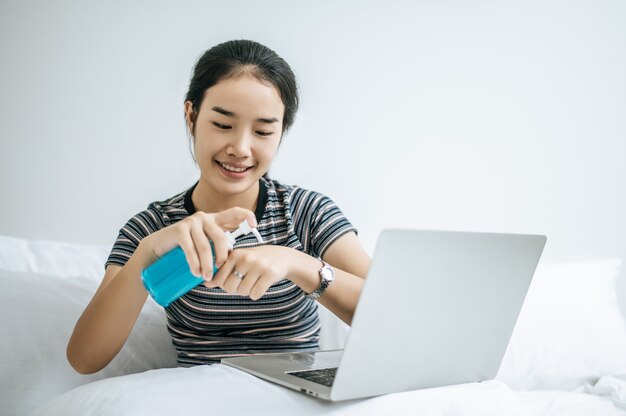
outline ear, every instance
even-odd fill
[[[194,111],[192,102],[190,101],[185,101],[184,106],[185,120],[190,134],[193,136],[193,128],[196,117],[195,111]]]

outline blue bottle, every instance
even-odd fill
[[[154,263],[142,271],[141,275],[144,286],[148,292],[158,304],[164,307],[168,306],[174,301],[195,287],[204,282],[204,278],[193,275],[187,262],[183,251],[179,246],[167,253]],[[263,239],[255,228],[250,227],[248,223],[244,220],[235,231],[225,233],[228,239],[230,249],[234,247],[235,240],[238,236],[250,233],[254,234],[259,242],[263,242]],[[213,265],[214,263],[213,275],[218,269],[215,265],[215,257],[213,254]],[[209,241],[213,253],[214,251],[213,243]]]

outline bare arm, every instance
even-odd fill
[[[251,226],[257,226],[252,211],[236,207],[214,214],[198,212],[172,225],[156,231],[141,240],[137,248],[124,267],[108,266],[103,281],[78,321],[68,344],[66,353],[68,360],[74,369],[83,375],[97,372],[106,367],[122,348],[135,324],[148,295],[141,279],[141,271],[150,265],[163,255],[177,246],[182,247],[193,274],[200,277],[203,269],[210,272],[213,268],[212,254],[208,239],[213,241],[217,262],[223,262],[228,254],[228,247],[223,229],[235,227],[242,221],[247,219]]]
[[[371,261],[368,254],[361,245],[355,233],[351,232],[344,235],[335,241],[324,253],[323,259],[335,269],[335,280],[318,300],[324,306],[350,326],[354,312],[360,296]],[[320,261],[303,253],[299,253],[302,257],[298,269],[298,285],[309,294],[316,289],[320,282],[318,271],[321,267]]]
[[[69,340],[66,353],[69,362],[76,371],[82,374],[89,374],[97,372],[106,367],[122,348],[132,329],[147,298],[148,294],[142,283],[140,275],[141,271],[153,261],[151,253],[143,248],[141,242],[135,252],[124,267],[111,265],[107,267],[103,281],[92,299],[79,319]]]

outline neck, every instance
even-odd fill
[[[243,192],[235,194],[224,194],[214,189],[200,178],[198,184],[192,193],[191,199],[196,210],[209,213],[216,213],[234,207],[240,207],[248,209],[255,213],[259,196],[259,181]]]

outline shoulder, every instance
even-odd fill
[[[298,185],[289,185],[273,179],[264,179],[267,190],[268,198],[268,203],[275,202],[283,206],[291,212],[298,212],[304,209],[321,206],[326,203],[332,202],[329,197],[320,192],[302,187]]]
[[[184,218],[189,215],[184,206],[184,198],[187,191],[183,191],[173,196],[164,199],[151,202],[145,209],[137,213],[131,217],[123,228],[139,235],[144,236],[163,228]]]
[[[268,207],[270,210],[274,207],[284,210],[285,214],[292,219],[296,227],[309,227],[325,223],[330,220],[345,219],[344,214],[335,202],[328,196],[324,193],[297,185],[286,185],[274,180],[267,180],[268,198]]]
[[[286,185],[274,180],[265,180],[268,193],[267,209],[269,217],[276,218],[282,215],[287,221],[291,230],[297,237],[303,248],[303,251],[315,257],[323,255],[326,249],[336,240],[349,231],[357,231],[355,227],[350,223],[343,213],[331,198],[321,192],[296,185]]]
[[[150,203],[146,209],[146,211],[156,213],[168,222],[175,222],[189,215],[189,213],[185,206],[185,198],[190,189],[188,189],[168,198]]]
[[[105,268],[111,264],[122,266],[126,263],[135,250],[141,240],[151,234],[189,215],[184,207],[184,200],[187,190],[165,199],[152,202],[142,211],[132,216],[121,228],[107,260],[105,264]]]

